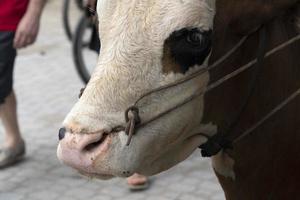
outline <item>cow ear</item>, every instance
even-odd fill
[[[280,0],[272,1],[250,0],[241,0],[237,1],[233,0],[218,0],[217,3],[217,12],[216,21],[222,21],[223,25],[225,21],[226,26],[233,30],[236,34],[246,35],[254,31],[262,25],[266,23],[276,17],[286,12],[294,6],[296,6],[299,0]]]

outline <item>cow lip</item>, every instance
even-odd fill
[[[110,179],[114,177],[113,175],[109,174],[103,174],[92,172],[87,172],[79,170],[78,169],[78,173],[85,177],[91,178],[104,179],[102,180],[109,179]]]

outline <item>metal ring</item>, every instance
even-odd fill
[[[136,123],[140,123],[139,110],[136,106],[132,106],[128,108],[127,109],[125,112],[125,121],[128,122],[129,122],[130,118],[129,116],[129,112],[132,112],[134,116]]]

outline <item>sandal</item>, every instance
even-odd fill
[[[10,166],[18,162],[23,159],[26,151],[25,148],[25,144],[23,140],[21,143],[14,148],[1,148],[0,151],[0,169],[2,169]]]

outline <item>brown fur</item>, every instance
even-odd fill
[[[295,12],[294,20],[296,25],[298,29],[299,34],[300,32],[300,2],[297,7],[296,7],[294,12]]]
[[[171,55],[171,51],[168,43],[167,41],[164,45],[163,56],[162,61],[163,69],[163,73],[167,74],[171,72],[178,73],[182,72],[179,64],[175,62],[174,58]]]
[[[270,119],[261,127],[238,143],[230,153],[235,161],[234,170],[236,179],[232,180],[217,174],[228,200],[277,200],[300,199],[299,189],[300,185],[300,104],[299,97]],[[265,24],[268,33],[267,42],[267,48],[270,49],[296,35],[297,31],[295,21],[291,20],[295,15],[293,8],[299,0],[242,0],[238,1],[230,0],[217,0],[217,14],[215,22],[215,31],[213,51],[211,62],[223,55],[239,41],[243,35],[253,32],[260,26]],[[259,120],[271,110],[300,87],[300,41],[264,60],[264,66],[259,76],[256,89],[247,107],[234,131],[228,134],[230,138],[234,138]],[[244,101],[249,89],[249,83],[252,77],[253,68],[224,84],[205,96],[205,121],[217,124],[219,131],[225,130],[231,123]],[[239,50],[221,66],[210,72],[212,82],[227,74],[256,57],[259,38],[256,31]]]

